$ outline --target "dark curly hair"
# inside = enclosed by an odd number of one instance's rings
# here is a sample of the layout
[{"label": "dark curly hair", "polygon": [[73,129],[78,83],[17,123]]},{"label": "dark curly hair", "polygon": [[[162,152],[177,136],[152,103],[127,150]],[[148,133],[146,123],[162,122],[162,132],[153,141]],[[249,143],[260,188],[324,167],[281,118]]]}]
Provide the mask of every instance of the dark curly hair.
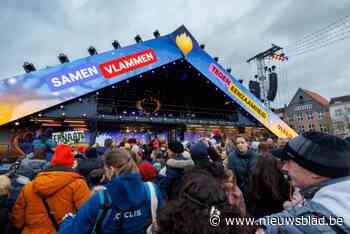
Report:
[{"label": "dark curly hair", "polygon": [[218,182],[211,175],[205,171],[198,170],[187,175],[179,194],[178,199],[167,203],[160,211],[158,215],[159,233],[166,234],[175,234],[179,233],[190,234],[200,233],[201,234],[232,233],[238,233],[242,234],[247,233],[255,233],[256,226],[228,226],[223,222],[217,227],[212,227],[209,222],[210,212],[213,207],[219,210],[221,219],[224,217],[241,217],[239,209],[234,209],[228,204],[225,192]]},{"label": "dark curly hair", "polygon": [[[289,199],[289,186],[288,182],[284,177],[283,173],[279,169],[278,161],[272,155],[268,154],[267,155],[258,159],[256,166],[249,179],[250,180],[249,187],[250,203],[258,205],[254,208],[255,212],[262,214],[256,214],[253,216],[263,216],[269,214],[278,212],[283,210],[283,202]],[[259,209],[262,212],[258,212]]]}]

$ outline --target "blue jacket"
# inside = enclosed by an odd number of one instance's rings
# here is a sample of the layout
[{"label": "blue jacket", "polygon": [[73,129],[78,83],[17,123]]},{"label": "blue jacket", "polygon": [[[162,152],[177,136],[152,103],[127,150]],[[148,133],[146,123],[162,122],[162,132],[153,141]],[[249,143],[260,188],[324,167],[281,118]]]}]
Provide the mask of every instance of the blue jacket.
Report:
[{"label": "blue jacket", "polygon": [[189,168],[194,166],[194,162],[190,158],[186,158],[182,155],[180,154],[175,157],[168,160],[166,164],[166,175],[159,179],[160,188],[164,197],[165,197],[169,200],[173,200],[177,197],[177,193],[182,180],[182,177],[185,173],[186,168]]},{"label": "blue jacket", "polygon": [[[101,233],[105,234],[126,233],[145,233],[146,228],[151,224],[152,217],[151,214],[151,205],[149,192],[141,177],[138,173],[132,173],[114,178],[106,187],[111,200],[111,206],[102,224]],[[78,234],[91,233],[94,226],[101,207],[100,202],[100,196],[97,192],[94,196],[81,207],[74,218],[72,217],[66,218],[61,224],[58,234]],[[159,189],[156,186],[156,192],[158,200],[158,208],[161,207],[163,202]],[[122,212],[125,215],[121,215]]]},{"label": "blue jacket", "polygon": [[248,190],[249,188],[249,177],[253,171],[258,159],[258,155],[249,149],[245,154],[242,154],[237,151],[233,151],[229,156],[228,161],[228,168],[232,170],[233,170],[237,180],[237,184],[240,189],[245,197],[246,199],[249,192]]}]

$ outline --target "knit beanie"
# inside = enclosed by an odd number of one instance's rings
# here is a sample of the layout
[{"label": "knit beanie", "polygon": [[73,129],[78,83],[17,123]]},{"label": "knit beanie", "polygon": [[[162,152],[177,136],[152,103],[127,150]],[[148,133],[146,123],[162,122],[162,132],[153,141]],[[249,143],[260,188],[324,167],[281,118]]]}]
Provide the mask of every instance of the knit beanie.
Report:
[{"label": "knit beanie", "polygon": [[71,146],[67,145],[60,144],[56,146],[54,154],[51,160],[51,165],[54,166],[59,166],[73,167],[74,163],[74,159]]}]

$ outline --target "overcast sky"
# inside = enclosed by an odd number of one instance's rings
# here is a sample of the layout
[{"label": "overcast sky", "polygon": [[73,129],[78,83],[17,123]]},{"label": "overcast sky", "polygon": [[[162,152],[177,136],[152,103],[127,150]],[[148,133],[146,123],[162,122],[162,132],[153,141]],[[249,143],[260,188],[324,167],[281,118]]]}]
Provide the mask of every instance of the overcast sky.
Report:
[{"label": "overcast sky", "polygon": [[[34,62],[38,69],[58,63],[56,55],[64,51],[72,60],[87,56],[87,49],[91,44],[101,51],[111,50],[111,41],[117,39],[123,45],[134,44],[134,36],[139,33],[144,40],[153,37],[152,33],[156,28],[163,34],[168,34],[184,23],[200,43],[204,43],[209,54],[219,57],[219,62],[225,67],[231,67],[234,75],[247,83],[256,73],[255,63],[250,65],[245,62],[248,58],[270,47],[272,43],[286,48],[285,53],[290,56],[288,62],[278,63],[279,81],[279,95],[275,102],[275,106],[289,102],[298,87],[315,91],[327,98],[350,94],[350,37],[309,53],[292,57],[296,47],[304,45],[306,50],[313,44],[314,39],[303,38],[308,34],[317,31],[350,14],[350,0],[222,0],[218,1],[200,0],[174,0],[170,1],[160,0],[147,1],[135,0],[40,0],[2,0],[0,11],[0,79],[23,73],[22,66],[24,61]],[[350,22],[345,23],[340,33],[327,32],[334,35],[333,39],[342,38],[350,28]],[[329,37],[328,33],[320,36]]]}]

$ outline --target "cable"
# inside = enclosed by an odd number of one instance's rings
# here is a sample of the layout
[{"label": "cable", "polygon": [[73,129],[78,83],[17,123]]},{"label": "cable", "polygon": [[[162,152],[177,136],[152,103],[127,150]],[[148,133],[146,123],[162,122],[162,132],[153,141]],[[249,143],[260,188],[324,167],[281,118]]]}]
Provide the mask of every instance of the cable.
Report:
[{"label": "cable", "polygon": [[[313,44],[306,46],[308,47],[303,47],[299,48],[292,52],[296,53],[310,49],[320,44],[323,44],[329,42],[333,40],[338,40],[336,39],[342,38],[349,33],[350,33],[350,26],[348,31],[342,31],[344,32],[337,34],[332,34],[328,37],[323,39],[324,40],[320,40]],[[294,53],[290,53],[292,54]]]},{"label": "cable", "polygon": [[[294,57],[317,50],[318,49],[324,48],[333,44],[337,42],[342,41],[350,37],[350,34],[347,34],[347,35],[338,39],[331,41],[328,42],[330,43],[327,43],[320,45],[316,47],[311,48],[307,50],[302,51],[295,54],[290,55],[290,57]],[[349,31],[350,33],[350,30]]]},{"label": "cable", "polygon": [[[350,20],[350,15],[340,18],[334,22],[319,30],[305,35],[303,37],[292,44],[285,46],[285,48],[288,48],[293,46],[294,45],[298,45],[303,44],[316,36],[317,36],[325,32],[327,32],[335,29],[338,28],[348,22],[346,21],[349,20]],[[333,27],[334,26],[336,27]],[[329,29],[330,28],[332,29]]]}]

